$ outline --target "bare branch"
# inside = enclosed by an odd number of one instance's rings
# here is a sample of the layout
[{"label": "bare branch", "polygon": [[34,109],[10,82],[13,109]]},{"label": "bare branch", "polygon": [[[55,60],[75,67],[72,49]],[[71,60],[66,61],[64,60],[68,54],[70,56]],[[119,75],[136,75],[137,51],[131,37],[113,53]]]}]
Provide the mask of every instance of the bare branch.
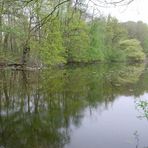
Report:
[{"label": "bare branch", "polygon": [[47,23],[48,20],[49,22],[49,20],[54,13],[59,7],[60,6],[67,2],[71,1],[70,0],[67,0],[63,1],[57,4],[49,14],[40,21],[36,24],[38,25],[36,25],[32,28],[30,32],[34,31],[41,27]]}]

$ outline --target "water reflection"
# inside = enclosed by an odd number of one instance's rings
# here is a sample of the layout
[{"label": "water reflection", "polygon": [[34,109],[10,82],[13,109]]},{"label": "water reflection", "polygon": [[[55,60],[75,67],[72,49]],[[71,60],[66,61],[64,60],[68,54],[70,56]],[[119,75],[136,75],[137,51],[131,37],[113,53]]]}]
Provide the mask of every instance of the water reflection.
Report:
[{"label": "water reflection", "polygon": [[135,131],[134,135],[136,142],[136,148],[139,148],[139,143],[140,139],[139,136],[138,131]]},{"label": "water reflection", "polygon": [[[135,130],[134,135],[133,133],[136,143],[136,148],[140,148],[140,136],[137,130],[136,132]],[[148,146],[143,147],[146,148],[148,148]]]},{"label": "water reflection", "polygon": [[70,142],[70,137],[72,130],[70,127],[72,123],[77,127],[81,127],[81,122],[84,116],[85,109],[89,108],[90,111],[95,108],[100,108],[100,112],[107,110],[109,106],[114,102],[117,97],[122,95],[127,96],[133,96],[137,97],[148,91],[148,78],[144,64],[132,65],[115,64],[113,65],[96,65],[76,67],[74,66],[59,70],[55,69],[49,70],[31,72],[23,71],[17,71],[5,70],[0,72],[0,136],[0,146],[7,148],[21,148],[32,148],[36,147],[43,148],[63,148],[66,144]]}]

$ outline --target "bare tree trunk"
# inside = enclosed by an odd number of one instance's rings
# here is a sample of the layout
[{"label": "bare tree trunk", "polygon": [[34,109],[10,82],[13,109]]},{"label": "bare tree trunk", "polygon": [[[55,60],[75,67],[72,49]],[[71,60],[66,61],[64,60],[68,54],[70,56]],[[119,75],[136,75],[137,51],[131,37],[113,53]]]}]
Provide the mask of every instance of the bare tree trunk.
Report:
[{"label": "bare tree trunk", "polygon": [[28,36],[26,40],[26,43],[23,48],[22,59],[21,63],[24,69],[27,65],[27,64],[29,57],[30,50],[30,46],[29,43],[30,45],[31,31],[30,33],[31,28],[32,18],[31,13],[31,9],[30,12],[30,17],[28,27]]},{"label": "bare tree trunk", "polygon": [[29,46],[25,45],[23,49],[22,59],[21,63],[23,67],[26,67],[27,65],[27,60],[29,56],[30,48]]},{"label": "bare tree trunk", "polygon": [[[3,22],[3,15],[2,17],[3,12],[3,8],[4,2],[2,0],[0,3],[1,8],[0,9],[0,28],[2,28]],[[0,33],[0,48],[2,45],[3,37],[2,30]]]},{"label": "bare tree trunk", "polygon": [[8,48],[8,42],[9,34],[7,32],[4,37],[4,41],[3,45],[5,52]]},{"label": "bare tree trunk", "polygon": [[[0,28],[2,28],[2,14],[0,14]],[[2,44],[2,30],[0,33],[0,47]]]}]

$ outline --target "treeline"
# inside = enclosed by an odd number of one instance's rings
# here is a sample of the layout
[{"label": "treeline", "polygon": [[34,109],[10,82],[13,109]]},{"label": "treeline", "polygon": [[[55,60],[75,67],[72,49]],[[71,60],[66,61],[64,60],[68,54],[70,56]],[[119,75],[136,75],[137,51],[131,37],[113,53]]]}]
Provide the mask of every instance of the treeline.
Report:
[{"label": "treeline", "polygon": [[8,0],[1,0],[0,17],[0,63],[20,63],[24,65],[39,66],[44,65],[53,65],[67,63],[83,62],[87,63],[99,61],[101,62],[120,61],[122,62],[127,61],[143,61],[148,53],[148,25],[141,22],[133,22],[119,23],[117,19],[110,16],[106,17],[101,16],[96,18],[92,15],[88,14],[86,10],[86,6],[85,2],[68,0],[63,1],[61,0],[52,0],[48,1],[44,0],[30,0],[26,1]]}]

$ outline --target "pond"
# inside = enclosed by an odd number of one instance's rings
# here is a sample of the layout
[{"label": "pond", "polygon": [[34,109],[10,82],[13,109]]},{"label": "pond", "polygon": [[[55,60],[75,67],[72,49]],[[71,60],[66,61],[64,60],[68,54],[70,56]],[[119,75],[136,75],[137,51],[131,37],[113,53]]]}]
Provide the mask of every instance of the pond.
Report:
[{"label": "pond", "polygon": [[26,71],[4,70],[0,70],[0,148],[80,148],[148,148],[148,108],[141,103],[148,101],[148,67],[144,64],[91,64],[93,65],[81,66],[77,66],[73,65],[58,69],[58,68],[36,71]]}]

